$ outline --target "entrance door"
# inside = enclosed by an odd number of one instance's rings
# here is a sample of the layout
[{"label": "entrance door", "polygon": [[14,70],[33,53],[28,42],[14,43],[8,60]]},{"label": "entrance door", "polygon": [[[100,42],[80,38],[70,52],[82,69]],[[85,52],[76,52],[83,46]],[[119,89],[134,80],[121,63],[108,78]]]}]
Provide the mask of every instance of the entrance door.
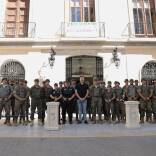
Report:
[{"label": "entrance door", "polygon": [[66,59],[66,80],[70,81],[72,80],[76,80],[78,81],[80,76],[82,75],[85,76],[85,80],[92,84],[93,80],[93,77],[97,77],[100,81],[103,81],[103,59],[100,57],[93,56],[81,55],[83,56],[78,56],[70,57]]}]

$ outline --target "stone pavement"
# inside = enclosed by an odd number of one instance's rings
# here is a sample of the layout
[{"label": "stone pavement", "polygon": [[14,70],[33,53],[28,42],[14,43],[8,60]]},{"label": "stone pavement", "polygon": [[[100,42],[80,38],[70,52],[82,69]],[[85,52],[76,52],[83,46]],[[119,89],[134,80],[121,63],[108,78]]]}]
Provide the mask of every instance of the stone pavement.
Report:
[{"label": "stone pavement", "polygon": [[141,125],[141,127],[137,129],[127,129],[125,126],[125,124],[106,124],[108,123],[100,124],[91,124],[91,123],[87,125],[85,124],[77,124],[75,123],[71,125],[67,124],[61,127],[59,131],[48,131],[44,128],[46,127],[38,126],[37,122],[33,127],[20,125],[21,126],[15,127],[13,126],[9,127],[5,125],[2,124],[3,121],[1,121],[0,124],[0,137],[7,137],[12,138],[26,137],[30,138],[34,137],[45,138],[83,138],[93,138],[112,137],[131,136],[156,136],[156,124],[148,124],[148,123]]},{"label": "stone pavement", "polygon": [[62,127],[61,127],[60,131],[47,131],[44,127],[38,126],[36,122],[34,127],[26,126],[21,125],[17,127],[8,127],[2,124],[3,121],[0,121],[0,156],[149,156],[156,156],[156,124],[149,124],[147,123],[143,125],[138,129],[127,129],[124,124],[94,124],[96,125],[91,124],[85,125],[86,124],[77,125],[75,122],[72,126],[68,124]]}]

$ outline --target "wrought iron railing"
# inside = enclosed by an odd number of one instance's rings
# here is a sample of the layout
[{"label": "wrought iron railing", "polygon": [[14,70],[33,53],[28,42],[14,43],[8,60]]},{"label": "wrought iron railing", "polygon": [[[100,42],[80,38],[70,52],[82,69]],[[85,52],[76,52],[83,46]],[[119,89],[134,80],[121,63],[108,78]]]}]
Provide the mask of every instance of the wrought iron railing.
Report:
[{"label": "wrought iron railing", "polygon": [[136,22],[134,23],[129,23],[127,24],[125,29],[124,30],[122,34],[122,36],[135,37],[156,37],[156,23],[142,23]]},{"label": "wrought iron railing", "polygon": [[103,22],[62,22],[61,25],[60,29],[57,33],[56,35],[62,37],[70,37],[75,38],[73,37],[80,38],[89,38],[100,37],[104,38],[105,36],[105,23]]},{"label": "wrought iron railing", "polygon": [[36,27],[36,23],[32,22],[27,23],[23,22],[5,22],[1,23],[0,21],[0,38],[34,38],[35,36]]}]

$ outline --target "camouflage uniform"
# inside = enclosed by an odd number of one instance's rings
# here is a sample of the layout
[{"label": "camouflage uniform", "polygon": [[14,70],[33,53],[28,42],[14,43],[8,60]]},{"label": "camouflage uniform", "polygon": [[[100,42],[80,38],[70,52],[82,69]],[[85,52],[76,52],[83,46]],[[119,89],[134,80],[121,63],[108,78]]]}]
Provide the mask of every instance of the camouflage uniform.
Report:
[{"label": "camouflage uniform", "polygon": [[114,91],[115,97],[114,108],[115,114],[117,117],[119,123],[121,119],[123,122],[125,119],[125,106],[123,100],[123,89],[120,87],[114,87]]},{"label": "camouflage uniform", "polygon": [[11,91],[11,86],[9,85],[0,85],[0,118],[1,120],[1,116],[3,108],[5,109],[6,123],[10,123],[10,112],[11,102],[9,98],[10,96],[11,98],[12,89]]},{"label": "camouflage uniform", "polygon": [[127,87],[126,94],[129,101],[137,100],[137,87],[133,85],[130,85]]},{"label": "camouflage uniform", "polygon": [[115,114],[114,105],[114,101],[113,101],[115,97],[114,91],[113,88],[109,87],[108,86],[105,90],[105,93],[104,91],[103,97],[105,100],[106,115],[106,119],[107,121],[111,120],[111,112],[112,114],[112,120],[115,120]]},{"label": "camouflage uniform", "polygon": [[93,121],[96,121],[96,111],[98,113],[99,121],[103,120],[101,118],[102,111],[101,113],[102,107],[102,88],[98,85],[96,86],[94,85],[90,87],[90,92],[91,100],[91,104],[93,117]]},{"label": "camouflage uniform", "polygon": [[20,86],[15,87],[14,91],[13,92],[14,96],[18,96],[16,97],[15,98],[15,105],[14,110],[15,114],[14,119],[15,124],[17,124],[18,117],[20,113],[21,110],[21,119],[23,119],[23,124],[25,124],[25,119],[26,105],[26,101],[29,95],[28,89],[26,87],[22,86],[18,85]]},{"label": "camouflage uniform", "polygon": [[152,103],[152,109],[154,120],[155,123],[156,121],[156,84],[154,84],[153,89]]},{"label": "camouflage uniform", "polygon": [[141,123],[144,123],[145,112],[146,114],[146,119],[148,120],[146,121],[151,120],[152,114],[152,106],[150,96],[153,91],[153,89],[148,85],[142,85],[140,86],[139,86],[137,90],[138,94],[143,96],[142,98],[140,95],[140,117]]},{"label": "camouflage uniform", "polygon": [[34,114],[37,107],[38,118],[40,122],[42,119],[42,109],[41,94],[41,87],[39,85],[35,85],[33,86],[32,86],[30,90],[31,104],[31,117],[30,117],[33,122],[34,118]]}]

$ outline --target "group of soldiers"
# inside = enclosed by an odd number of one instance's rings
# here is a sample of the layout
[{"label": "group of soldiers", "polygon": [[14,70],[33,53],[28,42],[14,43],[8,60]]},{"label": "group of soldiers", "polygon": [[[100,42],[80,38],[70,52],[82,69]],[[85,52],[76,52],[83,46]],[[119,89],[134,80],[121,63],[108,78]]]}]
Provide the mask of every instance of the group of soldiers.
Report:
[{"label": "group of soldiers", "polygon": [[[121,87],[119,82],[115,81],[113,86],[112,81],[104,82],[99,81],[95,77],[92,85],[86,84],[84,76],[81,76],[79,82],[73,81],[69,82],[67,81],[55,83],[53,88],[50,84],[50,79],[44,80],[41,86],[39,82],[39,78],[34,80],[34,84],[30,89],[27,85],[27,80],[20,80],[17,82],[12,81],[8,81],[7,78],[3,78],[0,87],[0,120],[5,111],[5,120],[4,124],[9,126],[13,125],[16,126],[20,124],[34,126],[34,116],[37,112],[38,118],[38,125],[44,125],[46,113],[46,103],[53,101],[60,103],[59,108],[59,124],[66,124],[67,120],[67,113],[68,115],[68,120],[71,125],[73,122],[73,113],[77,114],[76,115],[76,120],[78,124],[84,123],[88,124],[87,114],[89,114],[89,119],[93,124],[106,122],[109,123],[125,123],[126,119],[125,106],[124,101],[139,101],[140,123],[144,123],[146,118],[146,122],[152,123],[156,123],[156,80],[152,81],[142,80],[140,86],[138,80],[128,79],[124,81],[125,85]],[[13,119],[13,122],[10,120]]]}]

